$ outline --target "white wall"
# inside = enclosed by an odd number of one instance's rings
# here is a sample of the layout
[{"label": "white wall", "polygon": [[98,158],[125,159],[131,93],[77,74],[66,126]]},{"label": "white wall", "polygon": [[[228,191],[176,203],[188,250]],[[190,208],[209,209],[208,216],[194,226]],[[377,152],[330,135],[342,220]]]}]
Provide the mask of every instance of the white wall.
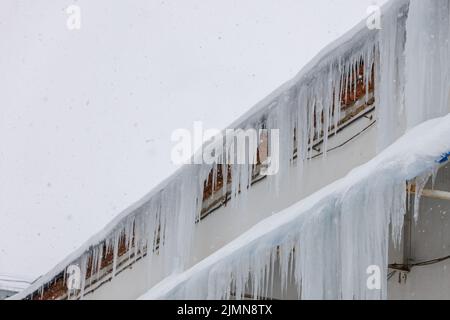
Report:
[{"label": "white wall", "polygon": [[[422,262],[448,256],[450,255],[450,201],[430,199],[422,197],[420,205],[420,211],[419,219],[415,225],[414,221],[412,225],[411,248],[411,259],[415,262]],[[399,282],[399,275],[397,272],[389,282],[389,299],[450,299],[450,259],[439,263],[427,266],[417,267],[413,267],[409,273],[406,273],[406,278]],[[450,166],[448,165],[440,170],[436,180],[435,189],[443,191],[450,191]],[[401,263],[399,257],[402,250],[391,250],[391,263]],[[429,183],[426,189],[431,189],[431,183]]]}]

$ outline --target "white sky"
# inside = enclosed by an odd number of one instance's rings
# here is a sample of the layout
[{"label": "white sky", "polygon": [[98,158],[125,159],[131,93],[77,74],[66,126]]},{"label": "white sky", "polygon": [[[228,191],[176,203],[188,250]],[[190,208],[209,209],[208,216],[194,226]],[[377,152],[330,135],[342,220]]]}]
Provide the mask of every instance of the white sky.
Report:
[{"label": "white sky", "polygon": [[[143,196],[175,169],[170,160],[172,130],[179,128],[191,129],[194,121],[203,121],[206,128],[224,128],[281,84],[293,77],[319,50],[344,33],[365,17],[368,5],[386,1],[356,0],[112,0],[27,0],[1,0],[0,8],[0,273],[36,277],[47,271],[104,226],[122,210]],[[64,8],[74,3],[81,8],[81,31],[69,31],[66,26],[67,15]]]}]

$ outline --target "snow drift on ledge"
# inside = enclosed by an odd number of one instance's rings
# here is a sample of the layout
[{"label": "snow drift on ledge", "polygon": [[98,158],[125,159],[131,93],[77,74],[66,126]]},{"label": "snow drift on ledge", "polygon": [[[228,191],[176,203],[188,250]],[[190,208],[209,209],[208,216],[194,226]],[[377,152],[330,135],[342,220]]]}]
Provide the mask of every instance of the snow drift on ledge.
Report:
[{"label": "snow drift on ledge", "polygon": [[[166,278],[139,299],[228,299],[232,293],[238,300],[249,290],[253,297],[269,296],[272,288],[275,265],[277,263],[281,274],[282,288],[286,288],[289,279],[295,280],[300,298],[305,299],[386,299],[387,260],[390,224],[394,241],[399,244],[406,208],[407,186],[409,181],[420,182],[435,174],[440,164],[438,160],[450,150],[450,115],[424,123],[413,129],[371,161],[354,170],[346,176],[309,197],[275,215],[264,220],[235,240],[183,273]],[[366,284],[366,270],[369,265],[383,266],[382,290],[368,290]],[[416,194],[417,201],[421,195]]]}]

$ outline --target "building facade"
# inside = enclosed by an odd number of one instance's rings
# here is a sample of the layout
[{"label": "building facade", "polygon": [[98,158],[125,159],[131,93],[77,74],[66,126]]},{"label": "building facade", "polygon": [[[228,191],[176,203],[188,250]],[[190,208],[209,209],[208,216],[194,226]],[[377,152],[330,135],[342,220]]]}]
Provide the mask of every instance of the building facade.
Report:
[{"label": "building facade", "polygon": [[[447,147],[450,137],[445,129],[447,118],[435,124],[436,130],[429,127],[414,129],[432,118],[444,117],[449,113],[450,55],[449,41],[450,29],[448,0],[392,0],[382,8],[381,29],[371,29],[363,22],[323,51],[293,79],[278,89],[235,122],[232,128],[265,130],[269,133],[258,136],[257,146],[247,156],[256,162],[237,165],[225,161],[232,153],[226,144],[214,149],[215,161],[207,164],[187,165],[120,215],[100,233],[15,298],[26,299],[121,299],[151,298],[372,299],[450,298],[450,272],[447,258],[450,254],[450,239],[447,235],[450,207],[450,186]],[[405,148],[405,144],[415,142],[410,133],[401,143],[393,143],[415,129],[418,143],[431,131],[423,147]],[[288,218],[299,223],[298,234],[287,237],[293,231],[281,222]],[[266,173],[275,153],[279,169],[275,175]],[[271,129],[279,130],[278,145],[272,143]],[[437,15],[441,18],[434,24],[428,23]],[[436,151],[435,160],[428,160]]]}]

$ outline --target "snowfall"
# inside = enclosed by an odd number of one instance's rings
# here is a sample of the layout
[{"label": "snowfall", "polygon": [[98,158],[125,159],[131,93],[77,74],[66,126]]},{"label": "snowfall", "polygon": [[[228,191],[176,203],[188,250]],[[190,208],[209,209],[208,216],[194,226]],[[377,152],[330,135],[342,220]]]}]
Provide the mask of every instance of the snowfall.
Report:
[{"label": "snowfall", "polygon": [[[211,165],[185,166],[146,197],[126,211],[101,232],[16,298],[21,298],[40,288],[73,262],[79,263],[86,277],[86,262],[92,258],[94,272],[99,269],[102,254],[99,243],[106,238],[108,250],[114,251],[114,274],[116,268],[118,245],[121,236],[131,239],[134,225],[138,226],[134,236],[136,254],[155,245],[159,226],[164,226],[160,235],[165,241],[160,253],[167,262],[166,278],[140,298],[147,299],[227,299],[232,294],[241,299],[250,287],[254,297],[270,294],[276,262],[280,271],[283,288],[292,280],[297,284],[298,296],[304,299],[383,299],[387,298],[386,285],[379,291],[370,291],[360,279],[367,275],[361,273],[367,265],[385,266],[383,273],[387,273],[387,252],[390,239],[398,244],[401,238],[409,184],[416,184],[415,203],[420,200],[420,192],[428,178],[434,176],[442,162],[448,160],[450,148],[449,85],[450,74],[449,21],[450,4],[449,0],[392,0],[382,8],[382,30],[369,30],[363,22],[322,52],[294,78],[238,120],[233,126],[240,128],[280,128],[280,173],[267,181],[275,188],[289,172],[294,148],[300,149],[301,163],[309,158],[308,140],[323,129],[314,125],[314,119],[324,114],[324,133],[336,126],[340,116],[333,106],[340,106],[339,97],[351,87],[346,81],[357,78],[363,65],[363,79],[367,89],[372,78],[375,82],[377,111],[378,155],[369,162],[311,196],[261,222],[235,240],[191,268],[185,269],[195,223],[200,211],[198,199],[203,195],[203,183],[211,171],[216,175],[219,161],[229,157],[230,151],[226,146],[215,153],[217,161]],[[244,201],[251,184],[251,164],[232,167],[232,201]],[[290,143],[295,131],[297,146]]]}]

